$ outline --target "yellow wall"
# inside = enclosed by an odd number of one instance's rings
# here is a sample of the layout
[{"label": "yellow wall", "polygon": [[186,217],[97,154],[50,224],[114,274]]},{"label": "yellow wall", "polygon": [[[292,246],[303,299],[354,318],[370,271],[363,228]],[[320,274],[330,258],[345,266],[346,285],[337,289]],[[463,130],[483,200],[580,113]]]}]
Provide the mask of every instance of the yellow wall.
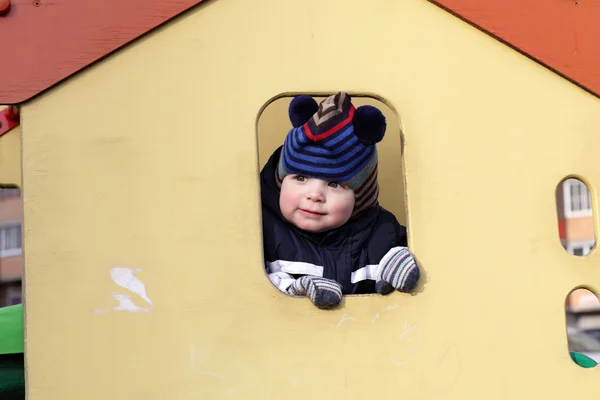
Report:
[{"label": "yellow wall", "polygon": [[[21,129],[19,125],[0,137],[0,184],[5,185],[21,185],[21,164],[20,160],[21,154]],[[0,106],[0,113],[7,107],[5,106]]]},{"label": "yellow wall", "polygon": [[[572,398],[600,393],[599,370],[583,370],[571,362],[567,353],[564,302],[569,291],[582,283],[599,288],[598,254],[575,258],[564,251],[556,235],[555,187],[566,174],[581,174],[593,185],[600,184],[600,166],[594,161],[600,144],[600,101],[426,1],[220,1],[207,3],[23,106],[23,121],[27,357],[29,400],[72,399],[360,399],[396,396],[424,399]],[[405,166],[410,245],[423,267],[423,283],[417,295],[348,297],[339,310],[320,312],[306,300],[283,296],[262,273],[256,123],[260,108],[272,97],[289,92],[330,93],[339,90],[379,94],[399,113],[405,138]],[[128,283],[127,268],[136,269],[152,305],[113,281]],[[111,310],[120,298],[123,310],[133,310],[123,295],[130,295],[139,312]]]}]

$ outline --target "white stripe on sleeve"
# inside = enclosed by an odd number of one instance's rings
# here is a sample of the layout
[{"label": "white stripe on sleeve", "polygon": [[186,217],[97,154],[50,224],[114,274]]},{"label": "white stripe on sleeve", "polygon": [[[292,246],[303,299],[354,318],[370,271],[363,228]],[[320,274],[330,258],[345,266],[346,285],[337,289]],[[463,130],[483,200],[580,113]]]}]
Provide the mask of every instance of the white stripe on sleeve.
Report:
[{"label": "white stripe on sleeve", "polygon": [[290,261],[280,260],[275,261],[267,263],[267,273],[284,272],[289,274],[310,275],[323,277],[323,267],[309,263],[301,262]]},{"label": "white stripe on sleeve", "polygon": [[367,265],[351,273],[351,282],[354,283],[365,280],[376,280],[379,272],[380,267],[378,263],[373,265]]}]

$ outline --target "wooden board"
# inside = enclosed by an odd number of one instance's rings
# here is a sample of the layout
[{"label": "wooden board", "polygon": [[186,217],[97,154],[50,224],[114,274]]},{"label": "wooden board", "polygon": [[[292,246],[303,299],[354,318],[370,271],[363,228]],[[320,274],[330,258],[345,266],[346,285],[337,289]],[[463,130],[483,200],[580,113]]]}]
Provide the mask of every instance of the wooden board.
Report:
[{"label": "wooden board", "polygon": [[597,50],[600,36],[600,3],[587,0],[504,0],[500,1],[480,0],[430,0],[436,4],[546,66],[552,70],[597,96],[600,95],[600,54]]},{"label": "wooden board", "polygon": [[100,1],[70,0],[12,0],[10,11],[0,19],[0,56],[2,60],[0,67],[0,104],[16,104],[25,101],[170,19],[203,0],[104,0]]}]

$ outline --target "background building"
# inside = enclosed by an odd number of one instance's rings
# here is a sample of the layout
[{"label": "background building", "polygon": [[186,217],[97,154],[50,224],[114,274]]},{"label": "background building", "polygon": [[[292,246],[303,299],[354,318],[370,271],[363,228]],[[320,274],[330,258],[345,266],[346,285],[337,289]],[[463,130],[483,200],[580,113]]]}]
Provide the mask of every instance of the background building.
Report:
[{"label": "background building", "polygon": [[559,233],[561,242],[567,251],[572,254],[578,256],[582,256],[587,254],[591,251],[595,244],[595,235],[593,221],[593,214],[591,196],[587,187],[584,183],[577,179],[572,178],[566,180],[558,187],[556,195],[557,199],[557,209],[559,224]]},{"label": "background building", "polygon": [[22,302],[22,290],[21,286],[22,270],[22,203],[19,189],[5,188],[0,188],[0,307],[17,304]]}]

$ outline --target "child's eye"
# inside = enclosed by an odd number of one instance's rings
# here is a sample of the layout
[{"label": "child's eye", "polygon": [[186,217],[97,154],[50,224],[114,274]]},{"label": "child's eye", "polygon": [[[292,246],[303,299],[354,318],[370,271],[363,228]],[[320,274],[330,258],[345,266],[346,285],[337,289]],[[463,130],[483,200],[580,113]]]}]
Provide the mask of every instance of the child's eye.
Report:
[{"label": "child's eye", "polygon": [[342,186],[339,183],[335,182],[329,182],[328,186],[333,188],[337,188]]},{"label": "child's eye", "polygon": [[299,175],[298,174],[295,178],[297,181],[302,182],[306,180],[306,177]]}]

